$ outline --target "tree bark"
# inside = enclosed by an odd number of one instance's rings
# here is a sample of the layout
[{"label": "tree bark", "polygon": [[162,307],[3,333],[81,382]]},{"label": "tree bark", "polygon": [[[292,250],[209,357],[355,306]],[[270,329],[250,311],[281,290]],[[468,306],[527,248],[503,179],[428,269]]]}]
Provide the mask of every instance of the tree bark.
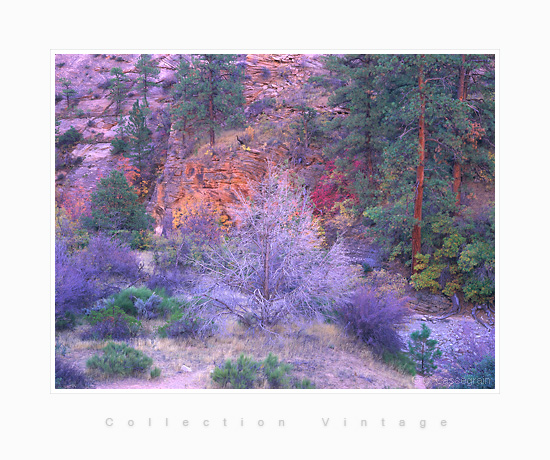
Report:
[{"label": "tree bark", "polygon": [[210,81],[209,107],[210,131],[209,129],[210,137],[210,143],[211,147],[214,147],[215,141],[215,135],[213,123],[214,123],[214,118],[213,97],[214,97],[213,90],[213,75],[211,69],[210,71],[209,77]]},{"label": "tree bark", "polygon": [[[456,207],[460,206],[461,202],[460,197],[461,173],[461,164],[459,159],[455,157],[454,161],[453,170],[453,192],[456,198]],[[465,55],[462,55],[462,64],[460,68],[459,75],[459,80],[457,98],[462,102],[466,97],[466,80]]]},{"label": "tree bark", "polygon": [[424,177],[425,149],[426,136],[425,131],[425,105],[426,107],[424,88],[425,84],[424,79],[423,65],[421,62],[419,70],[419,76],[418,80],[420,99],[419,134],[419,146],[418,150],[419,160],[417,168],[417,177],[414,210],[414,215],[415,223],[412,232],[412,270],[413,274],[418,272],[418,265],[417,254],[421,252],[421,234],[422,212]]}]

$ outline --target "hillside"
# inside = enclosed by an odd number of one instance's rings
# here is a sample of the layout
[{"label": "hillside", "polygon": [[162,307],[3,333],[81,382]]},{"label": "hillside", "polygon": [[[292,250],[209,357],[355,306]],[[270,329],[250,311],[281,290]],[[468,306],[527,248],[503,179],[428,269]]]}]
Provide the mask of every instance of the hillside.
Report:
[{"label": "hillside", "polygon": [[[423,376],[429,388],[447,388],[459,365],[469,365],[495,353],[494,256],[494,128],[493,59],[461,56],[407,57],[335,56],[288,54],[235,55],[230,64],[216,63],[216,55],[201,77],[199,60],[190,55],[62,54],[55,57],[56,339],[57,358],[76,374],[86,375],[96,388],[217,388],[211,372],[243,354],[260,361],[273,352],[295,373],[285,384],[311,379],[318,388],[414,388],[411,356],[405,350],[411,333],[427,323],[442,352],[437,372]],[[88,369],[86,362],[110,340],[126,343],[152,357],[162,376],[111,378]],[[129,191],[109,192],[118,199],[130,194],[132,225],[124,223],[126,209],[119,208],[107,219],[102,213],[112,205],[108,194],[99,205],[99,191],[115,178],[113,171],[120,171]],[[226,112],[221,100],[241,90],[224,87],[242,88],[242,101]],[[229,65],[220,71],[219,88],[208,101],[203,94],[215,85],[215,65]],[[149,77],[143,77],[143,56],[150,58]],[[376,308],[384,311],[378,326],[373,324]],[[117,77],[123,90],[118,100],[114,90]],[[267,376],[260,387],[273,389]],[[240,122],[229,122],[233,113],[241,116]],[[221,104],[215,118],[213,104]],[[143,113],[141,131],[136,122]]]}]

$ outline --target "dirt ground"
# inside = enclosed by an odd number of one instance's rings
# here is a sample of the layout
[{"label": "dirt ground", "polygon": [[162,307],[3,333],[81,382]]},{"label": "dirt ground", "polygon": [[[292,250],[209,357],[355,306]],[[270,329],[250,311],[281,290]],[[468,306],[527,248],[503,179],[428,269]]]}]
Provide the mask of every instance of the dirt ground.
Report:
[{"label": "dirt ground", "polygon": [[261,361],[271,352],[281,360],[292,365],[292,375],[300,379],[308,378],[320,389],[367,389],[414,388],[413,378],[375,359],[366,346],[344,332],[338,325],[315,322],[281,328],[274,334],[263,331],[252,332],[237,324],[226,324],[223,331],[205,340],[193,340],[157,339],[152,333],[162,322],[149,321],[146,327],[149,331],[149,336],[128,341],[129,345],[143,352],[154,360],[152,367],[159,367],[162,372],[160,377],[152,379],[147,375],[139,377],[108,379],[86,370],[86,361],[95,354],[100,354],[105,342],[83,341],[79,339],[79,330],[58,334],[57,345],[65,351],[65,358],[74,363],[94,380],[96,389],[205,389],[217,388],[209,376],[216,366],[222,365],[227,359],[236,359],[243,353]]}]

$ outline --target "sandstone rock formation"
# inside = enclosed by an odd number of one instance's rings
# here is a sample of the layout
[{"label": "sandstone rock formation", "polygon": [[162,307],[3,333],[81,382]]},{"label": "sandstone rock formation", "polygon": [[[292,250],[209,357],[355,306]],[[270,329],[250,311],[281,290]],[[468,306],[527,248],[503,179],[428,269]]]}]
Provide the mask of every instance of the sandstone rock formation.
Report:
[{"label": "sandstone rock formation", "polygon": [[[268,161],[292,161],[290,151],[293,147],[283,140],[269,143],[252,142],[246,146],[240,146],[236,140],[238,132],[232,133],[211,153],[206,146],[190,153],[178,139],[178,134],[170,128],[168,105],[171,100],[170,90],[175,81],[175,73],[179,59],[186,55],[157,54],[152,56],[160,70],[157,87],[152,88],[148,96],[151,113],[149,125],[154,134],[154,143],[161,153],[160,173],[151,193],[145,198],[148,209],[159,225],[164,215],[191,199],[204,199],[214,204],[231,217],[236,190],[246,193],[248,181],[261,179]],[[136,89],[137,75],[135,65],[140,55],[75,55],[56,55],[56,118],[60,123],[58,132],[63,133],[73,125],[84,137],[74,149],[71,155],[83,158],[79,166],[57,174],[56,186],[60,191],[74,189],[92,191],[99,177],[104,176],[120,162],[120,157],[112,156],[110,143],[116,135],[117,123],[113,106],[107,96],[111,68],[120,67],[129,81],[129,95],[121,110],[126,115],[139,95]],[[322,113],[335,113],[336,109],[328,108],[326,96],[312,90],[307,82],[311,75],[324,71],[319,55],[279,54],[257,55],[240,55],[241,63],[245,68],[245,91],[247,120],[252,129],[261,123],[265,126],[270,123],[281,132],[288,128],[295,115],[297,104],[306,102]],[[295,168],[300,171],[308,185],[313,186],[321,169],[319,152],[310,150]],[[69,78],[76,93],[74,106],[69,110],[62,94],[59,78]],[[250,109],[255,102],[272,98],[270,106],[259,115]]]}]

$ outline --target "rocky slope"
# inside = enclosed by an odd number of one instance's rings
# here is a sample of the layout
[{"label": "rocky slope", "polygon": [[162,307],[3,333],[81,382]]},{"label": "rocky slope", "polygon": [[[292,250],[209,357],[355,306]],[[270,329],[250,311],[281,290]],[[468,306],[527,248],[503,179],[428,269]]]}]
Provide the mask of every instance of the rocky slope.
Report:
[{"label": "rocky slope", "polygon": [[[148,210],[157,220],[157,231],[161,230],[162,218],[166,213],[184,205],[186,201],[201,199],[212,203],[231,217],[236,190],[246,192],[249,181],[256,180],[263,175],[269,158],[276,161],[293,160],[291,142],[285,140],[298,103],[306,102],[322,113],[337,112],[337,109],[327,108],[327,96],[312,91],[307,84],[309,77],[323,71],[320,56],[288,54],[240,55],[240,63],[245,69],[245,92],[247,121],[250,126],[246,150],[237,143],[236,135],[244,132],[222,132],[213,153],[207,145],[199,146],[192,153],[183,145],[178,135],[171,127],[169,113],[172,86],[175,82],[175,72],[180,58],[186,55],[151,55],[159,69],[158,86],[151,89],[148,98],[151,114],[148,121],[156,151],[160,153],[158,177],[146,199]],[[73,126],[84,136],[71,153],[79,160],[78,166],[56,172],[56,187],[60,193],[71,189],[86,192],[93,190],[98,179],[120,164],[122,157],[112,155],[110,142],[116,137],[117,121],[113,106],[107,96],[111,68],[120,67],[129,81],[130,92],[122,110],[125,115],[139,96],[136,89],[137,73],[135,67],[140,55],[74,55],[56,55],[55,114],[59,123],[59,132],[63,133]],[[309,185],[313,185],[318,174],[320,158],[313,148],[304,158],[300,158],[298,167]],[[74,98],[74,106],[69,109],[62,93],[61,77],[69,79],[77,93]],[[282,141],[269,142],[270,130],[276,132]],[[259,114],[256,103],[266,101],[271,102]]]}]

